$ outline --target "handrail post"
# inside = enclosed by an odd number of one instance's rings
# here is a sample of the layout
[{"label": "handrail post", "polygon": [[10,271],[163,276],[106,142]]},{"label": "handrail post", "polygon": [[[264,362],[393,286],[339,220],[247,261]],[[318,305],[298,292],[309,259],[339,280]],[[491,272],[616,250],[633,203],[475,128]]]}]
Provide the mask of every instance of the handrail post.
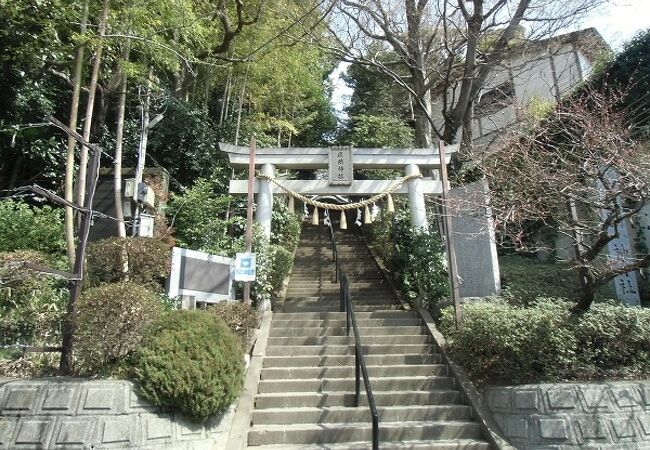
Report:
[{"label": "handrail post", "polygon": [[359,407],[360,393],[360,372],[359,353],[361,350],[355,344],[355,407]]}]

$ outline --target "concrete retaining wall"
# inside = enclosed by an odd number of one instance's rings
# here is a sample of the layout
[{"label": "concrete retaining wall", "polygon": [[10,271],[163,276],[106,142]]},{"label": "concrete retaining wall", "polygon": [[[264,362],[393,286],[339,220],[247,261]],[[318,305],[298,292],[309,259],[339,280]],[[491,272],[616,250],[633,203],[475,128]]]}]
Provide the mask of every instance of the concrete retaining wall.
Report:
[{"label": "concrete retaining wall", "polygon": [[639,382],[538,384],[509,387],[489,387],[486,392],[487,403],[503,433],[516,448],[525,450],[530,449],[540,450],[601,449],[650,449],[650,381]]},{"label": "concrete retaining wall", "polygon": [[195,424],[174,413],[157,408],[138,396],[133,383],[121,380],[84,380],[68,378],[6,381],[0,384],[0,449],[57,449],[61,450],[76,449],[90,450],[127,448],[188,450],[219,449],[225,447],[233,416],[232,409],[224,414],[210,419],[204,424]]}]

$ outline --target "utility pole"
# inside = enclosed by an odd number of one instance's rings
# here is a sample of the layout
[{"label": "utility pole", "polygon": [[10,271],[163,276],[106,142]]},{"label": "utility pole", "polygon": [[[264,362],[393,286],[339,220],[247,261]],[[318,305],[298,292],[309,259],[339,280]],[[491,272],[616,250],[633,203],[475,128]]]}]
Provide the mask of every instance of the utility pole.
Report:
[{"label": "utility pole", "polygon": [[[72,274],[58,273],[54,274],[68,278],[69,282],[70,297],[66,307],[66,314],[63,326],[60,367],[60,372],[65,375],[70,373],[73,365],[73,340],[75,328],[74,319],[76,312],[76,304],[81,292],[83,283],[85,259],[89,233],[93,214],[92,206],[97,183],[101,152],[99,147],[86,141],[82,136],[53,117],[49,117],[49,121],[64,131],[82,145],[91,151],[90,169],[84,188],[84,201],[83,206],[75,205],[57,196],[48,193],[38,186],[34,186],[31,190],[42,193],[51,200],[78,210],[81,214],[81,219],[79,231],[79,241],[75,253],[75,261]],[[36,268],[48,273],[54,272],[45,268]]]},{"label": "utility pole", "polygon": [[448,179],[444,143],[440,140],[439,147],[439,152],[441,173],[442,191],[441,201],[443,207],[441,207],[444,223],[445,241],[447,249],[448,265],[452,299],[454,303],[455,319],[455,323],[457,327],[462,320],[462,313],[460,303],[460,297],[457,265],[453,235],[453,227],[450,215],[447,208],[448,196]]},{"label": "utility pole", "polygon": [[153,72],[153,68],[149,69],[148,79],[144,102],[142,109],[142,126],[138,150],[138,154],[137,165],[135,175],[135,186],[134,199],[136,203],[134,217],[132,235],[138,237],[141,225],[141,192],[140,188],[143,181],[143,176],[146,159],[146,149],[148,141],[148,136],[149,130],[159,123],[163,118],[162,114],[157,115],[153,120],[150,120],[150,109]]},{"label": "utility pole", "polygon": [[[248,193],[247,204],[247,217],[246,240],[246,252],[251,254],[252,250],[253,224],[253,203],[255,175],[255,159],[256,143],[255,138],[253,135],[250,140],[249,165]],[[249,305],[251,304],[250,292],[251,290],[251,282],[248,281],[244,283],[244,296],[243,300],[244,304]]]}]

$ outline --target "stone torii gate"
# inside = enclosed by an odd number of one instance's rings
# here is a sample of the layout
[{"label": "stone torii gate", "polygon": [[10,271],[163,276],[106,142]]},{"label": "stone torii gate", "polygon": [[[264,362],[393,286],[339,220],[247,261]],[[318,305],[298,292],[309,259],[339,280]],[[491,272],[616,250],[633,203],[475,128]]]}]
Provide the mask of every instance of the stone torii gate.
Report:
[{"label": "stone torii gate", "polygon": [[[266,235],[270,237],[273,194],[287,195],[286,189],[306,196],[315,195],[345,195],[370,196],[383,193],[395,188],[391,193],[398,194],[408,194],[412,225],[416,228],[428,228],[424,194],[442,195],[442,183],[439,179],[425,178],[420,175],[426,171],[440,169],[440,155],[436,149],[334,148],[265,148],[256,150],[255,163],[259,170],[261,178],[256,180],[254,190],[257,202],[256,220],[262,227]],[[330,168],[330,180],[281,180],[282,189],[273,184],[276,169],[326,169]],[[408,180],[395,187],[399,180],[352,180],[352,169],[402,169]],[[248,168],[250,148],[220,143],[220,149],[228,155],[231,165],[235,168]],[[247,194],[247,180],[231,180],[229,192],[233,194]],[[449,164],[452,153],[457,152],[458,146],[447,146],[445,164]]]},{"label": "stone torii gate", "polygon": [[[336,148],[265,148],[256,150],[255,163],[258,173],[254,186],[257,203],[256,220],[262,227],[266,236],[270,238],[273,201],[273,194],[286,195],[291,192],[293,196],[333,195],[379,196],[387,193],[408,195],[412,227],[423,229],[428,228],[424,194],[443,195],[443,185],[439,175],[442,168],[439,150],[432,148],[420,149]],[[474,296],[483,297],[500,293],[500,281],[493,228],[488,206],[474,205],[464,209],[456,208],[452,213],[445,216],[445,228],[454,229],[453,236],[456,241],[458,271],[455,280],[456,297]],[[329,178],[325,180],[275,180],[275,169],[329,169]],[[395,180],[353,180],[353,169],[395,169],[403,171],[405,177]],[[220,143],[220,149],[227,154],[233,167],[240,169],[249,167],[250,149],[246,147]],[[231,180],[229,192],[233,194],[248,194],[248,180]],[[445,148],[445,167],[450,163],[451,155],[459,150],[457,145],[450,145]],[[458,199],[468,195],[465,188],[451,190],[449,195]],[[434,178],[421,176],[426,173],[432,173]]]}]

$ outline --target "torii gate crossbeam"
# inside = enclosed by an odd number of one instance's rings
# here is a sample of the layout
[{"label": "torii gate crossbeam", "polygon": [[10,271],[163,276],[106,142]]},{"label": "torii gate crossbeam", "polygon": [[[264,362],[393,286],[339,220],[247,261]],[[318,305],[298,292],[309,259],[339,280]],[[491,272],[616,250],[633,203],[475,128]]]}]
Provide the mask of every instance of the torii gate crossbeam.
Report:
[{"label": "torii gate crossbeam", "polygon": [[[268,179],[274,177],[275,169],[324,169],[329,167],[329,148],[264,148],[256,150],[255,164],[267,179],[255,181],[255,191],[258,200],[256,219],[262,226],[268,236],[270,236],[272,203],[273,193],[283,195],[287,192],[274,186]],[[413,149],[353,148],[352,164],[355,169],[397,169],[404,170],[406,175],[418,175],[424,170],[440,170],[440,155],[437,148]],[[282,180],[283,185],[292,191],[307,195],[349,195],[368,196],[386,191],[395,180],[352,180],[346,185],[336,185],[327,180]],[[417,228],[428,228],[424,199],[424,194],[442,195],[442,181],[430,178],[413,178],[394,192],[398,194],[408,194],[412,225]],[[227,154],[231,165],[240,169],[248,167],[249,161],[249,147],[220,143],[219,148]],[[247,192],[247,180],[231,180],[229,192],[233,194],[243,194]],[[447,146],[445,157],[445,164],[449,164],[452,154],[458,150],[458,145]]]}]

